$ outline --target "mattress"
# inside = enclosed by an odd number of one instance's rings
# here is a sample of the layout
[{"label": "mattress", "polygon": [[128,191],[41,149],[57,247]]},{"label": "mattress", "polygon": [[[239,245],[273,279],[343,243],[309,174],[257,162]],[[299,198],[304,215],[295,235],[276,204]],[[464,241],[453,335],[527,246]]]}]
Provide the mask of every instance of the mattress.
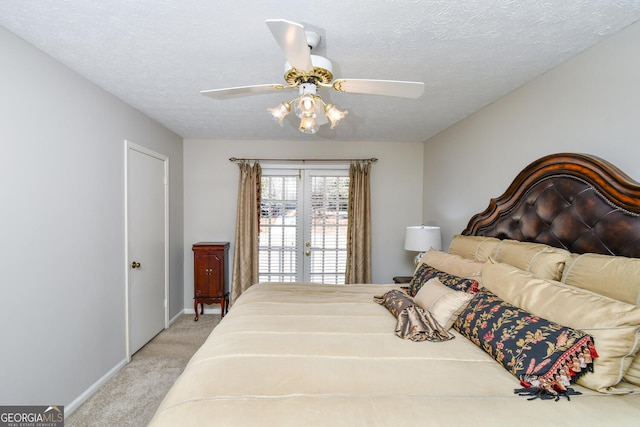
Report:
[{"label": "mattress", "polygon": [[518,380],[473,343],[452,330],[455,338],[444,342],[416,342],[402,339],[394,334],[396,319],[386,308],[374,302],[372,298],[400,285],[327,285],[296,283],[261,283],[253,286],[242,295],[197,352],[158,408],[150,426],[305,426],[502,425],[542,421],[546,425],[638,425],[640,421],[640,393],[611,397],[575,385],[581,395],[557,401],[530,400],[513,392],[520,387]]}]

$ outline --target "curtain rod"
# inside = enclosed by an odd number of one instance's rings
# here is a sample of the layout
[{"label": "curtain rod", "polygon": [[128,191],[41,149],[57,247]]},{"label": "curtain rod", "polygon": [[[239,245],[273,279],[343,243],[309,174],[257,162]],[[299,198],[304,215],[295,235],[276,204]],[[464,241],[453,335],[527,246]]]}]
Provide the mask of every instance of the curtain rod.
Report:
[{"label": "curtain rod", "polygon": [[267,161],[290,162],[348,162],[369,162],[374,163],[378,161],[378,158],[356,159],[296,159],[288,158],[290,159],[280,158],[240,158],[232,157],[228,160],[232,162],[255,161]]}]

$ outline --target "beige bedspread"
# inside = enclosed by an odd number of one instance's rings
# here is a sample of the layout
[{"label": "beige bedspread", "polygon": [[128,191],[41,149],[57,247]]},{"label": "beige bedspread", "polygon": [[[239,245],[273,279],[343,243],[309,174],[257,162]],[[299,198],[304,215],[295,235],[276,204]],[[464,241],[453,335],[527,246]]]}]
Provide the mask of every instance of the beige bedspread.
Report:
[{"label": "beige bedspread", "polygon": [[514,388],[520,387],[518,381],[475,345],[452,330],[455,339],[444,342],[415,342],[401,339],[394,334],[396,319],[386,308],[374,302],[372,298],[398,285],[351,285],[345,286],[292,283],[256,284],[243,294],[195,355],[159,407],[150,426],[392,426],[415,425],[441,426],[526,425],[640,425],[640,395],[607,396],[575,386],[584,395],[558,401],[530,401],[513,393]]}]

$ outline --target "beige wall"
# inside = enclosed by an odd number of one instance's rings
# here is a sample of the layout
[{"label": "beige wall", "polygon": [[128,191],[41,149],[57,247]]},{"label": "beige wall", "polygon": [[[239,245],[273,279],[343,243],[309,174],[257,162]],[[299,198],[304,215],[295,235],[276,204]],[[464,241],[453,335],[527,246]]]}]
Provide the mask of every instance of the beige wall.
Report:
[{"label": "beige wall", "polygon": [[597,155],[615,164],[633,178],[640,181],[640,52],[637,45],[640,38],[640,22],[631,26],[497,101],[426,142],[425,148],[424,205],[423,219],[443,225],[443,244],[448,245],[452,235],[462,231],[473,214],[485,210],[490,198],[500,196],[518,172],[532,161],[547,154],[561,152],[577,152]]},{"label": "beige wall", "polygon": [[125,279],[126,275],[124,217],[124,139],[130,140],[167,156],[170,163],[170,311],[172,317],[183,309],[182,142],[181,138],[12,34],[0,26],[0,50],[3,60],[0,70],[0,141],[2,149],[0,173],[0,323],[2,327],[2,350],[0,354],[0,403],[7,405],[61,404],[69,414],[96,385],[126,361],[125,342]]},{"label": "beige wall", "polygon": [[365,158],[375,157],[380,160],[372,166],[371,178],[372,196],[372,281],[380,283],[391,283],[393,276],[411,272],[411,255],[403,250],[404,230],[407,225],[420,224],[422,212],[422,171],[423,143],[353,143],[329,141],[308,141],[302,133],[299,141],[293,142],[261,141],[257,142],[194,140],[184,140],[185,222],[184,244],[185,276],[185,307],[192,307],[193,289],[193,274],[191,245],[198,241],[231,241],[230,253],[233,254],[234,246],[235,211],[238,181],[238,167],[227,159],[231,157],[250,158]]}]

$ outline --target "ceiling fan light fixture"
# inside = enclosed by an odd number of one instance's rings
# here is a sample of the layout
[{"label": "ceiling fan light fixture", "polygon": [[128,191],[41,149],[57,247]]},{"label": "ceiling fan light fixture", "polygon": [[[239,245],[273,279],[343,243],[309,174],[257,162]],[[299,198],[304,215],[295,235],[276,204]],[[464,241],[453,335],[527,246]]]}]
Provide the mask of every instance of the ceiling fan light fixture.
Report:
[{"label": "ceiling fan light fixture", "polygon": [[294,101],[294,107],[296,115],[301,118],[304,117],[315,117],[316,104],[316,100],[317,96],[310,94],[305,94],[301,96],[301,97]]},{"label": "ceiling fan light fixture", "polygon": [[283,127],[283,120],[289,113],[291,109],[291,104],[287,102],[283,102],[275,107],[267,110],[271,113],[274,119],[278,120],[280,126]]},{"label": "ceiling fan light fixture", "polygon": [[331,125],[330,128],[332,129],[336,127],[342,118],[343,119],[348,113],[348,111],[340,111],[335,105],[331,104],[326,104],[324,112],[326,116],[330,121]]},{"label": "ceiling fan light fixture", "polygon": [[313,116],[303,116],[301,119],[299,129],[301,132],[309,134],[315,134],[318,130],[319,127],[316,122]]},{"label": "ceiling fan light fixture", "polygon": [[326,104],[319,95],[316,95],[314,90],[314,93],[304,93],[299,97],[288,102],[283,102],[275,108],[267,110],[272,114],[273,118],[278,120],[279,124],[283,127],[283,120],[290,111],[292,104],[295,115],[301,119],[299,129],[302,133],[312,134],[316,133],[320,126],[330,122],[331,124],[330,129],[335,128],[339,123],[348,113],[348,111],[341,111],[333,104]]}]

